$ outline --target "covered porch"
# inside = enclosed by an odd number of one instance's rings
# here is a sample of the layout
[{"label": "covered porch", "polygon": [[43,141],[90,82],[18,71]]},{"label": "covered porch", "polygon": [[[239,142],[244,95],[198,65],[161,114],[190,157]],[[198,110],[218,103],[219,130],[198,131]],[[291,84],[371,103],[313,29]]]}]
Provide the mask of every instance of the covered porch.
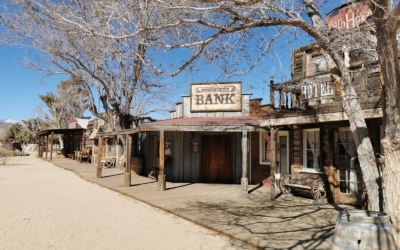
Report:
[{"label": "covered porch", "polygon": [[[125,135],[127,147],[125,151],[125,177],[124,186],[130,186],[131,174],[131,161],[132,145],[138,145],[138,135],[146,132],[146,140],[144,144],[144,154],[147,160],[147,164],[153,164],[157,165],[159,171],[158,178],[158,190],[166,190],[166,161],[172,158],[173,166],[180,176],[184,176],[187,171],[192,176],[198,174],[194,179],[189,179],[189,183],[200,182],[196,179],[205,180],[205,174],[211,181],[213,177],[224,182],[234,184],[236,179],[241,183],[241,191],[244,195],[248,193],[249,173],[250,169],[249,158],[250,145],[248,141],[249,133],[264,130],[259,126],[260,118],[250,117],[193,117],[191,118],[181,118],[147,123],[143,123],[137,128],[129,130],[121,131],[104,132],[98,133],[100,145],[103,138],[108,136]],[[221,166],[228,165],[228,169],[218,170],[213,169],[205,170],[207,166],[218,164],[222,161]],[[220,148],[221,154],[218,156],[212,148],[216,144],[221,144]],[[99,163],[97,166],[97,177],[101,179],[102,173],[102,168]],[[185,181],[184,177],[178,177],[175,181]],[[224,176],[225,172],[232,172],[228,177]],[[222,152],[227,145],[230,150]],[[220,141],[226,141],[225,145]]]}]

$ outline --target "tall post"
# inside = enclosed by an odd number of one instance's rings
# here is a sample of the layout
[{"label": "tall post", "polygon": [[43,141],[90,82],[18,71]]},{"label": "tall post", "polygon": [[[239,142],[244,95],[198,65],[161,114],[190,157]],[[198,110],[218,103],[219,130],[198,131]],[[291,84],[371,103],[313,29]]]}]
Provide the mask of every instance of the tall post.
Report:
[{"label": "tall post", "polygon": [[292,108],[296,108],[297,106],[297,98],[296,93],[292,92],[294,93],[291,93],[291,106]]},{"label": "tall post", "polygon": [[276,133],[274,128],[272,126],[270,130],[271,136],[270,135],[271,145],[271,178],[270,195],[270,199],[273,201],[275,201],[275,181],[276,163],[276,150],[275,133]]},{"label": "tall post", "polygon": [[103,151],[103,139],[100,135],[99,137],[99,141],[98,156],[97,168],[97,172],[96,174],[97,178],[101,178],[102,174],[102,169],[101,162],[103,155],[102,157]]},{"label": "tall post", "polygon": [[283,109],[285,108],[285,95],[283,90],[280,90],[280,108]]},{"label": "tall post", "polygon": [[45,156],[46,161],[48,158],[48,149],[49,137],[47,134],[46,139],[46,146],[45,151],[46,149]]},{"label": "tall post", "polygon": [[53,149],[53,138],[54,132],[52,132],[51,135],[51,141],[50,156],[50,161],[52,161]]},{"label": "tall post", "polygon": [[275,104],[275,98],[273,84],[274,86],[274,76],[270,76],[270,106],[271,104],[274,108]]},{"label": "tall post", "polygon": [[79,155],[80,159],[79,160],[81,164],[83,161],[83,157],[84,143],[83,139],[84,139],[83,135],[83,131],[79,138],[80,140],[80,151]]},{"label": "tall post", "polygon": [[40,158],[42,158],[43,160],[44,148],[44,136],[42,136],[41,141],[41,151]]},{"label": "tall post", "polygon": [[242,143],[242,172],[241,185],[242,193],[246,195],[248,195],[248,187],[247,168],[247,147],[248,149],[247,142],[247,130],[245,125],[243,126]]},{"label": "tall post", "polygon": [[125,172],[124,176],[125,176],[124,186],[126,187],[130,187],[131,183],[131,168],[130,164],[131,154],[132,138],[131,135],[126,135],[126,144],[125,155],[126,159],[125,162],[126,166],[125,168]]},{"label": "tall post", "polygon": [[159,191],[163,191],[166,189],[166,185],[165,166],[165,152],[164,148],[165,142],[164,134],[164,130],[160,130],[160,144],[159,151],[160,149],[159,156],[159,168],[158,185],[158,189]]},{"label": "tall post", "polygon": [[40,158],[41,158],[41,147],[42,143],[41,145],[42,136],[40,136],[38,142],[38,152],[37,157]]}]

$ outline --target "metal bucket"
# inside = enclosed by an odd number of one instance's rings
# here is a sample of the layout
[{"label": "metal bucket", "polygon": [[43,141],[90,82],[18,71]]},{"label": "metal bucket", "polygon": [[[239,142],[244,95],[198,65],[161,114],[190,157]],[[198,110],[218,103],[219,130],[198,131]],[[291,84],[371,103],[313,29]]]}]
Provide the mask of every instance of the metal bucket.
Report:
[{"label": "metal bucket", "polygon": [[347,249],[345,250],[362,249],[374,250],[376,249],[383,250],[396,249],[393,236],[391,230],[392,225],[389,217],[387,214],[373,211],[361,210],[346,210],[341,210],[335,226],[334,237],[332,243],[332,249]]}]

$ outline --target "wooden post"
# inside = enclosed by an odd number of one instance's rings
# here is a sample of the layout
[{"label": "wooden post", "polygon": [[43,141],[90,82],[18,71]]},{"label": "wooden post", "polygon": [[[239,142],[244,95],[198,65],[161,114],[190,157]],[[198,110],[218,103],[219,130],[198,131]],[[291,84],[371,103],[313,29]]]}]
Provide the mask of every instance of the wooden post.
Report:
[{"label": "wooden post", "polygon": [[53,138],[54,132],[52,132],[51,135],[51,141],[50,156],[50,161],[52,161],[53,147]]},{"label": "wooden post", "polygon": [[126,160],[125,161],[126,166],[125,168],[125,172],[124,176],[125,176],[124,186],[126,187],[130,187],[131,183],[131,168],[130,164],[131,154],[132,138],[130,135],[126,135],[126,143],[125,156]]},{"label": "wooden post", "polygon": [[165,158],[165,152],[164,148],[165,142],[164,134],[164,130],[160,130],[160,144],[159,151],[160,149],[159,156],[159,167],[158,186],[158,190],[160,191],[164,191],[166,188],[166,178],[164,170]]},{"label": "wooden post", "polygon": [[97,175],[96,173],[97,178],[101,178],[102,174],[102,168],[101,164],[103,149],[103,139],[100,135],[99,137],[99,141],[98,154],[97,171]]},{"label": "wooden post", "polygon": [[271,104],[274,108],[275,106],[275,98],[273,84],[274,86],[274,76],[270,76],[270,106]]},{"label": "wooden post", "polygon": [[285,95],[283,91],[284,90],[280,90],[280,108],[283,109],[285,108],[285,98],[284,94]]},{"label": "wooden post", "polygon": [[270,195],[270,199],[273,201],[275,201],[275,181],[276,163],[276,151],[275,133],[276,133],[274,128],[272,127],[271,127],[270,131],[271,137],[270,135],[271,145],[271,180]]},{"label": "wooden post", "polygon": [[80,163],[84,162],[83,161],[83,152],[84,146],[83,137],[83,133],[82,133],[79,138],[80,138],[80,155],[79,153],[80,159]]},{"label": "wooden post", "polygon": [[38,142],[38,152],[37,157],[39,158],[41,157],[40,153],[41,155],[41,147],[42,143],[41,145],[42,136],[40,136]]},{"label": "wooden post", "polygon": [[291,93],[291,106],[292,108],[296,108],[297,106],[297,98],[296,93]]},{"label": "wooden post", "polygon": [[45,158],[47,161],[48,157],[48,149],[49,137],[47,134],[46,139],[46,147]]},{"label": "wooden post", "polygon": [[242,172],[241,185],[242,193],[246,195],[248,195],[248,187],[247,168],[247,131],[245,126],[243,126],[242,143]]},{"label": "wooden post", "polygon": [[44,136],[42,136],[41,141],[41,151],[40,158],[42,158],[43,160],[44,146]]}]

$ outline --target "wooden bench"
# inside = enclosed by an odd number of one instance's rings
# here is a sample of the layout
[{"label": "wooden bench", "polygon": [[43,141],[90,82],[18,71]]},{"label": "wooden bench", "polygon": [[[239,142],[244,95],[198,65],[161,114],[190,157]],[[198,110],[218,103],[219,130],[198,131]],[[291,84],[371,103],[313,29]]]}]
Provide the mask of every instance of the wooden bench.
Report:
[{"label": "wooden bench", "polygon": [[325,177],[321,175],[315,174],[301,173],[303,174],[283,174],[279,181],[279,188],[283,194],[287,194],[292,192],[296,189],[306,190],[310,193],[313,199],[318,200],[324,198],[326,198],[327,194],[325,185],[326,181],[325,182]]}]

